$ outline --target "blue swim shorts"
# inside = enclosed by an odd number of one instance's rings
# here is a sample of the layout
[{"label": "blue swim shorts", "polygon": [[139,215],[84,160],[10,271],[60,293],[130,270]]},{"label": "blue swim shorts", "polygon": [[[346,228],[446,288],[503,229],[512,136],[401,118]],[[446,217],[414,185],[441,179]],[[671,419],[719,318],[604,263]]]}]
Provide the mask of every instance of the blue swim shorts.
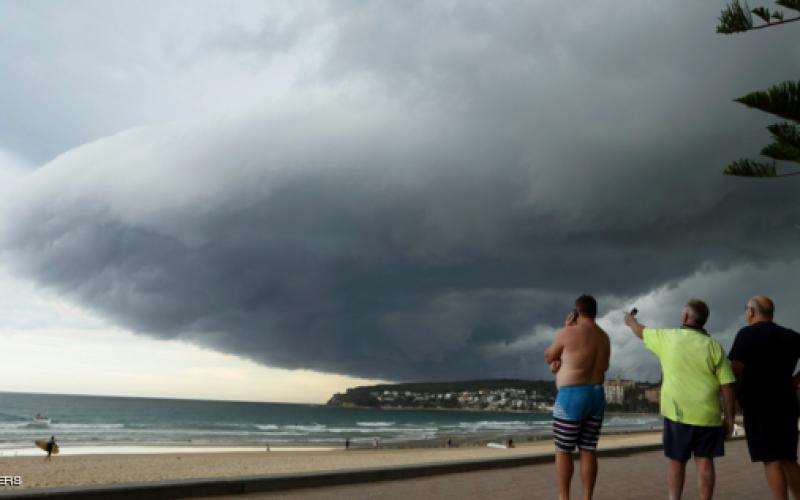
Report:
[{"label": "blue swim shorts", "polygon": [[553,433],[556,446],[559,451],[571,453],[577,445],[580,449],[592,451],[596,450],[600,434],[606,402],[602,383],[561,387],[558,392],[553,412]]}]

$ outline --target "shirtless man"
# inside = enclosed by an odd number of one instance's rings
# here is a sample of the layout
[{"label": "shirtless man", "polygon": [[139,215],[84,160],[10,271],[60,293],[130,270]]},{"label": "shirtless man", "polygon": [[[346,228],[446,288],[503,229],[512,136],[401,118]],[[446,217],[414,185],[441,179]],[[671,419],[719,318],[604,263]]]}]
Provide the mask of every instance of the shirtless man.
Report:
[{"label": "shirtless man", "polygon": [[595,452],[600,433],[606,403],[603,385],[605,374],[609,366],[610,350],[609,336],[595,322],[597,303],[591,295],[582,295],[575,302],[575,309],[567,318],[564,328],[559,331],[550,347],[545,352],[545,359],[556,376],[557,395],[553,413],[553,430],[556,447],[556,462],[561,500],[569,500],[569,490],[574,467],[572,453],[577,445],[580,450],[581,474],[583,485],[583,497],[587,500],[592,498],[597,472],[597,462]]}]

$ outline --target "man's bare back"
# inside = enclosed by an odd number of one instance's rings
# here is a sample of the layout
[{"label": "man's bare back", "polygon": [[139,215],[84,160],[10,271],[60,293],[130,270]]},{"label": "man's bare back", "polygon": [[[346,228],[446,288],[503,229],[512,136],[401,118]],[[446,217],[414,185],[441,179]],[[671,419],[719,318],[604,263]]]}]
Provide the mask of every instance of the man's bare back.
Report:
[{"label": "man's bare back", "polygon": [[548,363],[560,361],[560,366],[556,372],[556,383],[557,387],[588,384],[602,384],[609,365],[610,351],[610,341],[608,335],[592,321],[582,320],[576,324],[565,326],[556,336],[552,344],[545,354]]},{"label": "man's bare back", "polygon": [[597,459],[595,453],[599,439],[606,404],[603,385],[604,377],[609,365],[610,351],[609,336],[594,323],[597,315],[597,302],[591,295],[583,294],[575,300],[573,312],[567,317],[564,328],[557,333],[552,343],[544,353],[545,360],[556,375],[557,394],[553,406],[553,436],[556,449],[556,465],[559,481],[559,498],[568,498],[573,471],[573,453],[576,447],[580,449],[581,465],[581,476],[584,488],[584,498],[591,499],[597,474]]}]

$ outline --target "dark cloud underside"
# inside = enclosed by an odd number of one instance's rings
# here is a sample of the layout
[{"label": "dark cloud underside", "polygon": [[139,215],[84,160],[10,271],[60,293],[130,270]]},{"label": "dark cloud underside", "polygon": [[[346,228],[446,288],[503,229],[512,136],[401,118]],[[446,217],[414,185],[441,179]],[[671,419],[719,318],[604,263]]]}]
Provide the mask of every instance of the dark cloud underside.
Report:
[{"label": "dark cloud underside", "polygon": [[[608,307],[679,282],[702,269],[729,270],[753,261],[766,264],[794,261],[800,237],[796,182],[755,183],[720,176],[726,161],[758,150],[764,118],[737,108],[729,99],[791,75],[765,47],[788,41],[792,30],[741,41],[713,35],[717,6],[632,4],[621,15],[611,2],[558,8],[555,21],[546,14],[555,7],[511,2],[493,6],[470,2],[448,4],[375,2],[367,5],[341,3],[321,18],[337,28],[307,86],[326,91],[299,96],[283,105],[260,105],[245,115],[135,129],[68,152],[30,175],[6,204],[2,255],[19,272],[136,331],[160,338],[181,338],[275,366],[395,379],[462,378],[490,376],[542,376],[540,325],[558,325],[577,293],[592,292]],[[218,50],[254,52],[259,47],[238,35],[219,38]]]}]

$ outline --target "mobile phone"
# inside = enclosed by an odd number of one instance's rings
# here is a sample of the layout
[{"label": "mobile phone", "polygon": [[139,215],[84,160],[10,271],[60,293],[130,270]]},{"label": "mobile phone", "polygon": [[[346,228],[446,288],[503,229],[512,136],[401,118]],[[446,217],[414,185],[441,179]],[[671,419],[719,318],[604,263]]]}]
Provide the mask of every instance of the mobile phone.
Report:
[{"label": "mobile phone", "polygon": [[575,309],[573,309],[572,314],[573,319],[572,323],[574,324],[577,323],[577,318],[578,320],[579,315],[578,311]]},{"label": "mobile phone", "polygon": [[638,314],[638,310],[635,306],[630,312],[631,317],[632,316],[636,316]]}]

